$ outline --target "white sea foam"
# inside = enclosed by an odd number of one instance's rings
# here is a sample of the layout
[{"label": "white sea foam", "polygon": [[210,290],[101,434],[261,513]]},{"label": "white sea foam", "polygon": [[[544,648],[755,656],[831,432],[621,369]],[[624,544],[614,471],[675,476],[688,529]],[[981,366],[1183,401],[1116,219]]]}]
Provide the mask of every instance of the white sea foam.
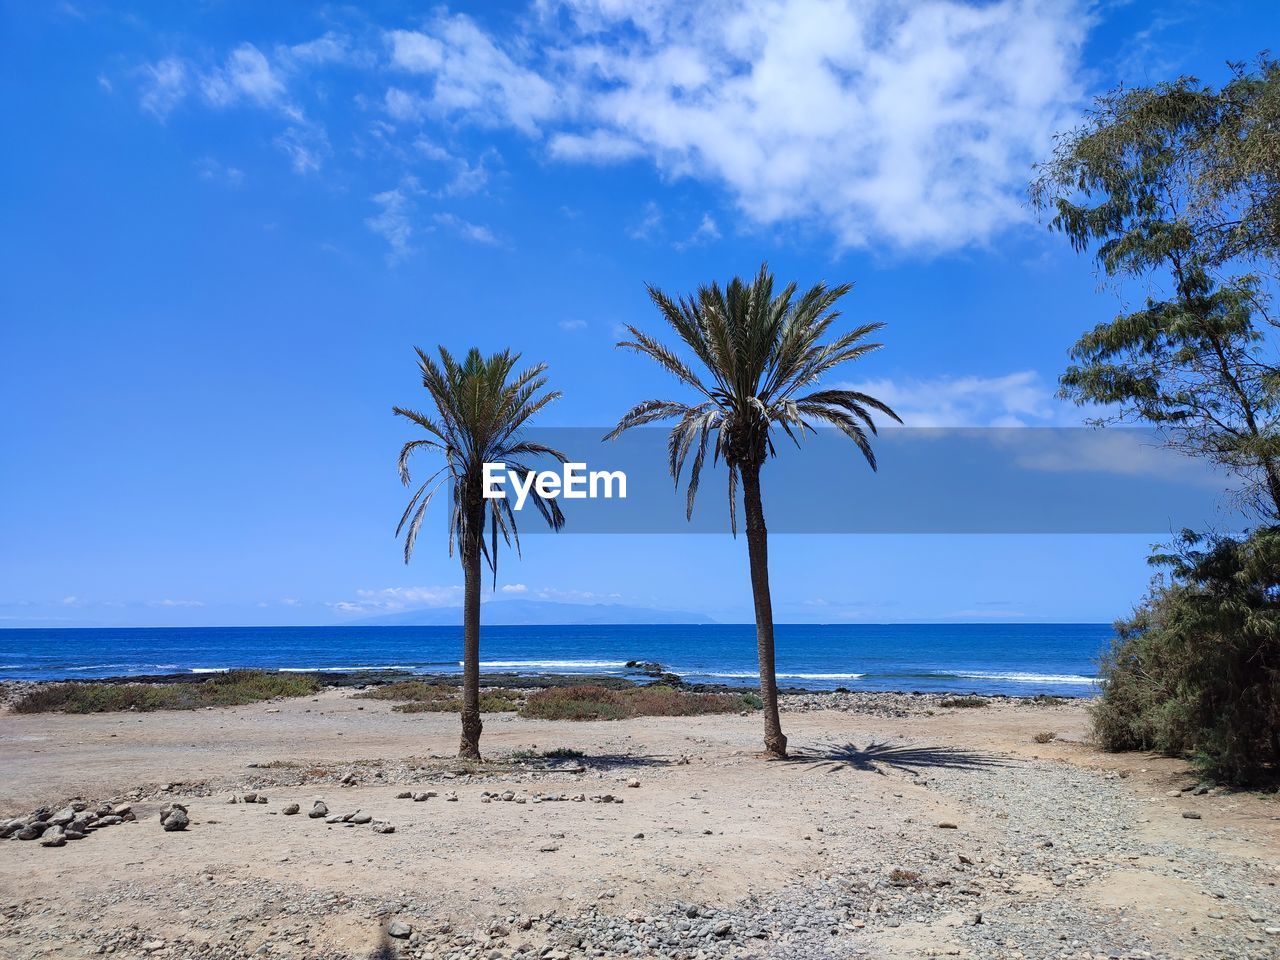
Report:
[{"label": "white sea foam", "polygon": [[835,680],[854,680],[863,678],[866,675],[862,673],[776,673],[777,678],[794,679]]},{"label": "white sea foam", "polygon": [[1085,685],[1097,684],[1097,678],[1079,675],[1045,674],[1013,671],[1009,672],[987,671],[945,671],[938,674],[968,679],[996,680],[1020,683],[1047,683]]},{"label": "white sea foam", "polygon": [[510,661],[481,661],[480,668],[487,669],[563,669],[569,670],[582,669],[617,669],[626,667],[626,661],[570,660],[512,660]]},{"label": "white sea foam", "polygon": [[71,667],[65,668],[69,671],[79,672],[104,669],[126,669],[137,666],[136,664],[124,664],[117,663],[113,664],[105,664]]},{"label": "white sea foam", "polygon": [[196,674],[204,674],[223,673],[228,672],[230,668],[190,668],[190,672]]}]

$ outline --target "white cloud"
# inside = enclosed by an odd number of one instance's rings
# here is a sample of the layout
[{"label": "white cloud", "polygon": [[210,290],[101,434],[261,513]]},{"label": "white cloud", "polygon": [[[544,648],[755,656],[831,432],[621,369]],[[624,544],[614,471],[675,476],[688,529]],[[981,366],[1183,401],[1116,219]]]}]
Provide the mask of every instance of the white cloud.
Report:
[{"label": "white cloud", "polygon": [[501,588],[501,592],[509,594],[522,594],[527,592],[529,588],[524,583],[513,583],[511,584],[504,584]]},{"label": "white cloud", "polygon": [[690,176],[726,187],[744,213],[761,225],[796,220],[821,222],[847,247],[887,241],[895,246],[945,249],[985,240],[1002,227],[1026,217],[1021,200],[1032,162],[1046,153],[1054,131],[1069,123],[1081,95],[1076,75],[1090,16],[1080,0],[998,0],[980,5],[946,0],[739,0],[708,9],[674,0],[646,4],[571,0],[544,4],[544,33],[491,37],[465,16],[441,17],[421,32],[391,31],[392,64],[433,80],[432,108],[476,123],[504,123],[533,136],[550,134],[549,153],[558,159],[614,162],[644,155],[668,176]]},{"label": "white cloud", "polygon": [[162,608],[197,608],[205,606],[204,602],[198,600],[184,599],[166,599],[148,601],[147,605],[151,607]]},{"label": "white cloud", "polygon": [[299,174],[308,174],[318,172],[330,151],[327,136],[321,127],[301,122],[285,129],[275,140],[275,145],[289,156],[292,169]]},{"label": "white cloud", "polygon": [[1073,406],[1055,397],[1053,388],[1035,371],[1026,370],[999,376],[946,376],[924,379],[883,379],[840,385],[867,393],[886,403],[897,412],[907,427],[1004,427],[1034,425],[1067,425],[1080,423],[1083,419]]},{"label": "white cloud", "polygon": [[587,325],[586,321],[579,319],[567,319],[559,321],[558,326],[562,331],[569,332],[576,332],[585,329]]},{"label": "white cloud", "polygon": [[721,234],[715,221],[709,213],[704,213],[698,226],[687,239],[676,243],[674,248],[681,250],[720,239]]},{"label": "white cloud", "polygon": [[471,121],[494,126],[512,126],[528,134],[536,134],[541,123],[562,111],[561,99],[555,85],[535,71],[519,64],[467,16],[459,14],[437,18],[425,32],[394,30],[387,33],[392,65],[410,74],[430,75],[433,82],[430,96],[422,102],[441,115],[464,110]]},{"label": "white cloud", "polygon": [[244,43],[229,54],[223,67],[203,76],[201,83],[202,94],[210,104],[217,107],[228,107],[247,100],[260,106],[276,105],[282,102],[286,93],[286,87],[263,53],[251,43]]},{"label": "white cloud", "polygon": [[414,232],[411,216],[414,205],[413,196],[421,192],[417,180],[408,176],[398,187],[374,195],[371,199],[379,208],[379,212],[365,220],[366,226],[385,240],[390,248],[388,260],[393,263],[403,260],[411,251],[410,242]]},{"label": "white cloud", "polygon": [[[690,178],[725,192],[747,228],[797,223],[815,227],[839,246],[942,251],[987,242],[1000,231],[1029,217],[1023,198],[1033,162],[1049,153],[1053,133],[1074,122],[1082,101],[1081,50],[1094,16],[1085,0],[722,0],[707,5],[668,0],[531,0],[525,15],[509,16],[490,32],[466,15],[439,11],[413,31],[388,24],[371,46],[331,33],[305,44],[273,46],[270,58],[251,42],[234,47],[219,67],[194,74],[186,62],[170,57],[144,69],[142,107],[162,119],[185,99],[193,74],[210,106],[250,103],[280,112],[292,127],[279,140],[299,172],[316,170],[327,149],[305,139],[301,98],[310,95],[327,111],[379,104],[390,153],[411,166],[418,125],[429,121],[520,132],[550,159],[564,163],[647,161],[666,179]],[[336,65],[361,70],[375,97],[328,101],[322,72]],[[459,170],[452,189],[461,194],[484,186],[482,170]],[[714,221],[682,243],[714,239]]]},{"label": "white cloud", "polygon": [[203,157],[197,162],[196,166],[199,177],[204,180],[222,182],[230,186],[237,187],[243,183],[244,173],[240,168],[223,164],[214,157]]},{"label": "white cloud", "polygon": [[443,607],[454,606],[460,603],[463,595],[461,586],[419,586],[415,587],[393,587],[378,589],[362,589],[355,591],[358,599],[332,602],[325,604],[341,614],[374,614],[429,607]]},{"label": "white cloud", "polygon": [[630,228],[627,232],[632,239],[645,240],[651,239],[663,229],[663,214],[660,208],[654,201],[647,201],[641,220]]},{"label": "white cloud", "polygon": [[188,75],[186,66],[181,59],[171,57],[143,67],[141,72],[143,77],[140,103],[141,107],[162,120],[185,98],[188,87]]},{"label": "white cloud", "polygon": [[470,222],[451,213],[436,213],[433,218],[435,222],[456,232],[467,240],[487,245],[497,245],[499,242],[497,238],[487,226]]}]

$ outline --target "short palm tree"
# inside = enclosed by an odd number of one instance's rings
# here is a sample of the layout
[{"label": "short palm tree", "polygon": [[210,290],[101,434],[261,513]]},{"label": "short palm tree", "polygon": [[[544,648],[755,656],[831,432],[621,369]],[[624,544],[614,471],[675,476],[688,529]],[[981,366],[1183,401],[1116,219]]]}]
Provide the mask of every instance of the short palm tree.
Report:
[{"label": "short palm tree", "polygon": [[[505,351],[485,357],[473,347],[460,364],[441,346],[438,363],[416,347],[422,381],[435,408],[435,417],[397,406],[392,411],[421,427],[429,436],[404,443],[397,464],[403,484],[410,486],[409,460],[417,450],[439,451],[445,463],[417,487],[396,529],[397,536],[404,530],[404,562],[409,563],[427,507],[440,486],[448,484],[450,495],[449,549],[452,556],[456,542],[464,574],[463,628],[464,640],[460,759],[480,759],[479,742],[482,730],[479,694],[480,611],[482,562],[487,564],[496,579],[499,540],[520,550],[516,517],[509,500],[483,498],[483,466],[486,462],[505,463],[508,470],[527,474],[526,457],[548,456],[564,462],[566,458],[561,452],[524,438],[520,432],[536,413],[561,394],[546,390],[545,364],[539,364],[512,375],[520,355]],[[565,521],[556,500],[541,498],[534,486],[529,497],[545,521],[557,531]]]},{"label": "short palm tree", "polygon": [[607,438],[613,439],[627,429],[662,420],[678,419],[669,436],[669,467],[676,484],[691,453],[685,512],[690,518],[709,444],[715,461],[723,458],[727,467],[731,527],[736,537],[736,487],[741,482],[756,624],[761,693],[765,715],[765,745],[768,756],[785,757],[787,740],[780,727],[775,670],[774,631],[768,572],[767,535],[759,480],[765,459],[776,455],[774,440],[777,429],[797,443],[815,422],[832,426],[854,441],[873,470],[877,463],[866,431],[877,432],[871,410],[902,421],[885,403],[856,390],[816,388],[817,380],[837,366],[859,358],[882,346],[864,339],[883,324],[865,324],[824,343],[823,338],[840,315],[834,306],[852,287],[816,285],[797,298],[794,282],[775,295],[773,277],[764,264],[752,283],[735,277],[724,290],[714,283],[686,298],[673,299],[651,285],[647,291],[662,315],[704,370],[698,372],[668,346],[628,325],[632,339],[617,345],[649,356],[699,397],[695,403],[650,399],[630,409]]}]

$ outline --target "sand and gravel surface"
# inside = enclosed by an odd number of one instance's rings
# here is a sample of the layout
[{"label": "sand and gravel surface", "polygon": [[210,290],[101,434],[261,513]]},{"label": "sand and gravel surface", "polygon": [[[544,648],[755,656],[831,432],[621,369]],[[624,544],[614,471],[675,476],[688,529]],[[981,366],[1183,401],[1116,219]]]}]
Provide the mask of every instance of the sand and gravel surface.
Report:
[{"label": "sand and gravel surface", "polygon": [[[0,841],[0,958],[110,956],[131,958],[600,957],[967,958],[1280,958],[1280,804],[1275,797],[1200,788],[1183,763],[1154,756],[1101,754],[1088,745],[1084,706],[1007,701],[984,708],[945,709],[933,698],[881,695],[788,698],[784,720],[798,759],[771,763],[758,759],[759,715],[577,723],[486,716],[484,767],[468,770],[455,763],[456,715],[393,713],[388,703],[333,690],[305,699],[193,712],[76,716],[0,714],[0,818],[82,802],[129,804],[135,817],[54,848],[15,839]],[[162,830],[159,811],[175,801],[186,807],[191,824],[183,831]],[[583,752],[582,759],[529,757],[558,747]],[[266,802],[227,802],[248,792],[266,795]],[[330,817],[307,816],[320,798]]]}]

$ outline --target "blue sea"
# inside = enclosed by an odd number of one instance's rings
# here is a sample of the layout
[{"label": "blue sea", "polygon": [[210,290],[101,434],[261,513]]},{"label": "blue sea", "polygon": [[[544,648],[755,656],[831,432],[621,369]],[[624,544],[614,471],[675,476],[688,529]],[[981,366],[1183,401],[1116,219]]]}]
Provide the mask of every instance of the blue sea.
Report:
[{"label": "blue sea", "polygon": [[[850,624],[842,625],[780,625],[775,629],[779,685],[812,689],[920,691],[1020,695],[1094,695],[1097,658],[1114,636],[1108,624]],[[330,626],[322,627],[269,627],[0,629],[0,679],[85,679],[155,674],[212,672],[238,667],[334,672],[367,669],[391,669],[434,674],[460,671],[461,628],[439,626]],[[490,672],[634,675],[625,665],[628,660],[656,661],[691,682],[752,686],[757,676],[753,625],[486,626],[482,634],[482,671]]]}]

